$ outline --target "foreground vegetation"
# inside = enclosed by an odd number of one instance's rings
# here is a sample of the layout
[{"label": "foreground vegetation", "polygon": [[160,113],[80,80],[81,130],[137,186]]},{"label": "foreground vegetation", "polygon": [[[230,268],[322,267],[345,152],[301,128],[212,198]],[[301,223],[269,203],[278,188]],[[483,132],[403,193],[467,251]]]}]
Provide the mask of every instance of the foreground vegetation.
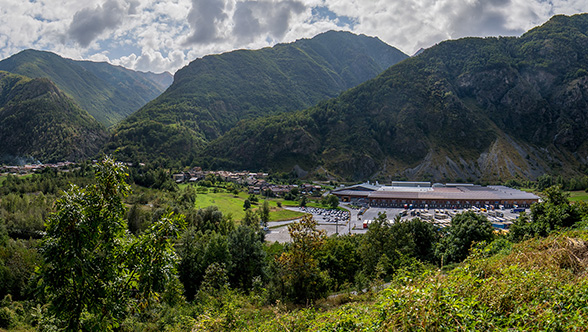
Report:
[{"label": "foreground vegetation", "polygon": [[588,282],[585,275],[588,262],[587,232],[583,230],[557,233],[549,237],[530,240],[514,245],[505,240],[498,240],[489,245],[478,246],[462,265],[447,272],[421,266],[415,266],[398,271],[389,284],[368,294],[354,295],[345,293],[329,301],[318,302],[315,307],[290,309],[280,304],[263,308],[256,317],[252,317],[250,307],[237,307],[229,318],[226,311],[220,310],[198,316],[194,321],[195,326],[203,330],[219,330],[236,328],[247,331],[398,331],[475,330],[479,331],[496,330],[553,330],[558,331],[583,330],[588,322],[588,309],[585,305],[587,300]]},{"label": "foreground vegetation", "polygon": [[[387,224],[385,215],[380,215],[364,235],[328,236],[316,228],[316,222],[308,216],[289,226],[291,244],[265,243],[261,222],[268,222],[273,209],[267,200],[255,208],[246,208],[239,222],[213,206],[195,209],[198,187],[178,187],[167,177],[128,170],[108,158],[95,169],[86,164],[70,172],[36,175],[23,179],[7,176],[0,189],[0,327],[11,330],[140,331],[217,331],[226,330],[281,331],[491,330],[565,330],[585,328],[588,254],[588,209],[585,203],[570,204],[560,187],[548,187],[544,192],[544,202],[533,205],[530,215],[522,214],[507,236],[495,234],[487,219],[469,212],[456,216],[449,227],[440,230],[418,219]],[[151,189],[128,185],[128,179],[143,183],[151,182]],[[240,202],[253,197],[230,191]]]}]

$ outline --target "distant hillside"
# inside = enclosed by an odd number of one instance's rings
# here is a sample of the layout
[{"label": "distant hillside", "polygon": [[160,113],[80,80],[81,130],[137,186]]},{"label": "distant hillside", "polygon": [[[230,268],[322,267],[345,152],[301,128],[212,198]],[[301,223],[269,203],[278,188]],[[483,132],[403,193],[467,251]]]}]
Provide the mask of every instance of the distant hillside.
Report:
[{"label": "distant hillside", "polygon": [[588,15],[558,16],[517,38],[468,38],[444,42],[394,66],[376,78],[344,93],[339,97],[304,111],[243,122],[208,147],[200,160],[209,166],[290,171],[296,164],[309,172],[318,168],[348,179],[418,179],[438,181],[481,180],[497,181],[512,178],[534,178],[546,172],[569,175],[588,172]]},{"label": "distant hillside", "polygon": [[166,92],[121,123],[116,130],[108,146],[110,150],[118,149],[126,158],[133,157],[152,159],[158,157],[176,160],[188,160],[209,141],[218,137],[234,126],[239,120],[304,109],[321,100],[333,97],[343,91],[374,77],[390,66],[406,58],[405,54],[375,38],[343,32],[330,31],[315,37],[259,50],[241,50],[197,59],[175,74],[174,82]]},{"label": "distant hillside", "polygon": [[169,73],[157,74],[136,72],[125,68],[104,63],[85,61],[77,61],[63,58],[53,53],[33,50],[26,50],[0,61],[0,70],[35,78],[45,77],[51,80],[63,91],[73,98],[80,107],[86,110],[97,120],[105,126],[112,126],[159,95],[171,84],[172,78]]},{"label": "distant hillside", "polygon": [[95,155],[107,137],[104,128],[85,111],[80,109],[73,101],[62,92],[48,79],[32,79],[22,76],[0,71],[0,162],[10,162],[15,159],[26,158],[47,162],[82,159]]}]

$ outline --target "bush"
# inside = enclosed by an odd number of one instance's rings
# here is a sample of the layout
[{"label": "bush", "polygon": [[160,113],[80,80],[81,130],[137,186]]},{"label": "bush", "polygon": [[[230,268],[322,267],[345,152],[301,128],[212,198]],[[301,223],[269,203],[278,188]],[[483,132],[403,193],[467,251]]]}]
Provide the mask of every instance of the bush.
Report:
[{"label": "bush", "polygon": [[10,328],[13,323],[14,319],[14,314],[10,309],[6,307],[2,307],[1,309],[0,307],[0,328],[2,328],[6,329]]}]

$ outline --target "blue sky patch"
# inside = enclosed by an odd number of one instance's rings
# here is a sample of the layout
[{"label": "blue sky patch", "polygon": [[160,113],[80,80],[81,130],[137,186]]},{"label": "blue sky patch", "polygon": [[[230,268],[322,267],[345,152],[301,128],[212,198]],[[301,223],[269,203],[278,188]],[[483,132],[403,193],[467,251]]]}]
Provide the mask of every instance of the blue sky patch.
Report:
[{"label": "blue sky patch", "polygon": [[335,22],[337,26],[342,27],[350,27],[352,30],[357,23],[357,19],[347,16],[339,16],[327,7],[323,6],[317,6],[312,8],[312,18],[311,23],[321,20],[326,19]]}]

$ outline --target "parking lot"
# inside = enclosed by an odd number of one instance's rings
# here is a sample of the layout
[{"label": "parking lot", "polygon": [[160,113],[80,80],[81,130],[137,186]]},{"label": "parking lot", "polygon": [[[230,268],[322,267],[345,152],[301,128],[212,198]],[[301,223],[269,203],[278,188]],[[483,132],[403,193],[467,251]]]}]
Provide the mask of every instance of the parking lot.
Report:
[{"label": "parking lot", "polygon": [[[424,209],[406,210],[402,208],[381,208],[371,207],[364,211],[359,209],[353,208],[345,204],[339,205],[345,208],[349,211],[348,215],[323,209],[305,208],[287,208],[296,211],[311,213],[318,224],[317,228],[326,231],[327,236],[335,234],[355,234],[364,233],[368,230],[363,227],[365,221],[376,219],[380,213],[385,213],[391,223],[397,215],[406,214],[402,219],[407,219],[419,217],[425,220],[428,218],[436,223],[448,225],[453,215],[467,211],[466,209]],[[272,242],[276,241],[284,243],[290,241],[287,225],[293,221],[271,222],[268,225],[270,229],[266,236],[266,240]],[[483,211],[480,209],[475,212],[486,215],[496,228],[502,228],[503,221],[510,221],[515,220],[519,213],[514,213],[508,210]],[[501,218],[495,216],[503,214]],[[411,216],[411,210],[415,215]],[[529,213],[528,208],[525,212]]]}]

